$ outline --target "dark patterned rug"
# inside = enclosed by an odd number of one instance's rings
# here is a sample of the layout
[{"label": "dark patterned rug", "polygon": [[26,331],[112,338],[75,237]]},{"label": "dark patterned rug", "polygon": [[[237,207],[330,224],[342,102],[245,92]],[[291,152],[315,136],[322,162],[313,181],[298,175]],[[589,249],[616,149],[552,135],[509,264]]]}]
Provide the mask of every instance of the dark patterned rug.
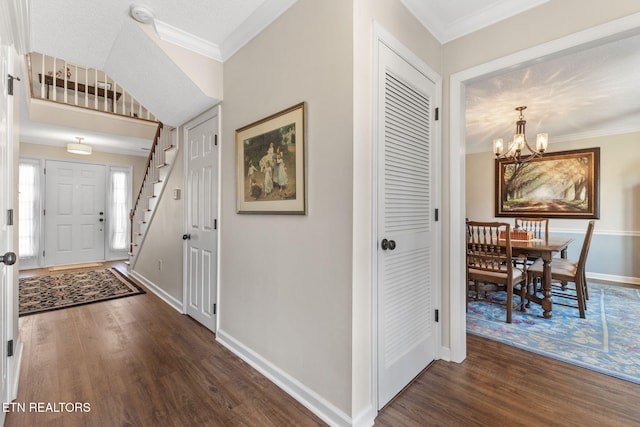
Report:
[{"label": "dark patterned rug", "polygon": [[114,268],[103,269],[19,279],[19,316],[22,316],[98,302],[145,293],[141,288],[121,272]]}]

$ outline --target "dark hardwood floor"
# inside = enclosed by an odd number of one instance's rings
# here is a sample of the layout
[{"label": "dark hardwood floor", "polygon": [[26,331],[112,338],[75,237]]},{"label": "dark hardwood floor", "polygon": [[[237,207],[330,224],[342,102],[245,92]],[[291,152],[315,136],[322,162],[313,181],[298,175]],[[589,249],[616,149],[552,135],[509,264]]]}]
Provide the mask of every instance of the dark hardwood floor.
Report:
[{"label": "dark hardwood floor", "polygon": [[[153,294],[146,294],[28,316],[20,317],[20,335],[25,344],[17,401],[26,405],[26,413],[12,412],[7,414],[5,426],[154,426],[316,426],[325,424],[295,400],[214,340],[214,334],[186,316],[180,314]],[[38,403],[78,402],[90,404],[90,413],[29,413],[29,404]],[[30,271],[22,276],[47,272]]]},{"label": "dark hardwood floor", "polygon": [[[6,426],[314,426],[325,424],[284,392],[216,342],[213,334],[186,316],[181,315],[152,294],[147,294],[19,318],[24,350],[17,403],[26,403],[27,413],[11,412],[7,414]],[[640,426],[640,386],[530,353],[492,341],[468,335],[468,358],[461,364],[436,361],[378,415],[375,426]],[[77,402],[90,404],[90,412],[66,412],[28,413],[29,403]]]},{"label": "dark hardwood floor", "polygon": [[460,364],[437,361],[426,370],[395,400],[381,412],[376,421],[376,426],[558,426],[566,427],[617,426],[640,426],[640,385],[621,380],[535,354],[483,338],[467,334],[468,358]]}]

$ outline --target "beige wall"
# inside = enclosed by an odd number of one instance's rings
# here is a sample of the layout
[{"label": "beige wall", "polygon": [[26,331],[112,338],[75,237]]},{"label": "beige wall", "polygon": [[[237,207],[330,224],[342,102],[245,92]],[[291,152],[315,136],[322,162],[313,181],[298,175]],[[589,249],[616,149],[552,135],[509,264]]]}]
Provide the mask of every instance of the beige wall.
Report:
[{"label": "beige wall", "polygon": [[[277,20],[224,64],[224,99],[222,118],[221,166],[220,301],[219,333],[230,337],[343,412],[349,414],[351,409],[352,223],[352,121],[353,117],[352,94],[352,4],[343,0],[300,0]],[[236,213],[236,179],[234,130],[301,102],[306,102],[306,150],[308,215],[249,215]]]},{"label": "beige wall", "polygon": [[[174,299],[176,304],[182,304],[183,298],[183,243],[182,236],[184,228],[184,171],[183,146],[182,142],[179,146],[179,151],[172,163],[172,168],[163,193],[154,212],[153,225],[149,230],[133,267],[134,271],[152,283],[169,296]],[[174,189],[180,189],[181,195],[180,200],[173,200],[172,193]]]}]

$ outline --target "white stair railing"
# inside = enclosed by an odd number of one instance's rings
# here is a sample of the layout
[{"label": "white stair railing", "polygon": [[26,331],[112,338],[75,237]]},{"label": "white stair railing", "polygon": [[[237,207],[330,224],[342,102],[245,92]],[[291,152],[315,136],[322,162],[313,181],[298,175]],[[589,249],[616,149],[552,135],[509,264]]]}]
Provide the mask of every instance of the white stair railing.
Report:
[{"label": "white stair railing", "polygon": [[28,54],[29,75],[31,83],[31,91],[32,97],[105,112],[144,120],[157,121],[156,117],[149,111],[120,85],[103,71],[92,68],[88,68],[54,57],[35,52]]},{"label": "white stair railing", "polygon": [[149,156],[142,184],[130,214],[130,246],[128,263],[130,267],[134,265],[147,232],[150,226],[160,197],[166,184],[172,162],[176,155],[175,136],[174,129],[165,129],[160,123]]}]

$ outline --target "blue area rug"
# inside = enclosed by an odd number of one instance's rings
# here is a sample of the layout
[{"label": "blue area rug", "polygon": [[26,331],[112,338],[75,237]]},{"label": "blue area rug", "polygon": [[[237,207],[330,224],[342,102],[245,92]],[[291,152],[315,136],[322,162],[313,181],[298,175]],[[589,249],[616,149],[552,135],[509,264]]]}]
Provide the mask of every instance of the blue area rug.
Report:
[{"label": "blue area rug", "polygon": [[[489,292],[487,296],[490,300],[470,301],[467,316],[467,332],[602,373],[640,384],[640,289],[590,283],[586,315],[586,319],[579,319],[578,309],[554,304],[552,311],[552,319],[544,319],[542,315],[543,309],[538,305],[532,303],[525,313],[513,309],[513,324],[507,324],[504,304],[506,292]],[[553,300],[558,302],[562,299],[554,296]]]}]

